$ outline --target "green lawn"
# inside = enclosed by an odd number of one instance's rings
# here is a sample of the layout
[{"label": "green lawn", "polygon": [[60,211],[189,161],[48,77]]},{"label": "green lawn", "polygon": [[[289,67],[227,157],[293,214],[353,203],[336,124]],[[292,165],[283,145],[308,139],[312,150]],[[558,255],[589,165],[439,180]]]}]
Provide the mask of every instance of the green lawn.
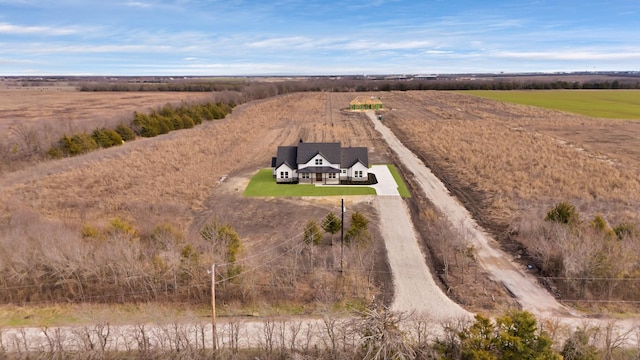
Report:
[{"label": "green lawn", "polygon": [[288,197],[311,196],[326,196],[359,195],[376,195],[376,191],[373,188],[361,186],[321,186],[317,187],[311,184],[277,184],[275,180],[272,176],[272,168],[261,169],[251,180],[244,192],[243,196],[251,197],[256,196],[273,196]]},{"label": "green lawn", "polygon": [[397,169],[394,165],[388,165],[388,167],[395,180],[398,185],[398,190],[401,197],[406,198],[410,198],[411,196],[410,192],[409,191],[400,174]]},{"label": "green lawn", "polygon": [[630,90],[547,90],[545,91],[465,91],[461,93],[508,102],[529,105],[581,114],[586,116],[619,119],[640,119],[640,91]]}]

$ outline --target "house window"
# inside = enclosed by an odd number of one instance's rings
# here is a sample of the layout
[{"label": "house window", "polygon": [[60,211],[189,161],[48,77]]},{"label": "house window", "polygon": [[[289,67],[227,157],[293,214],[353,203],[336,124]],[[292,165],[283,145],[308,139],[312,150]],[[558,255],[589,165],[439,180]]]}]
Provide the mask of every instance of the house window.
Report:
[{"label": "house window", "polygon": [[310,174],[308,173],[302,173],[302,179],[308,179],[310,178]]},{"label": "house window", "polygon": [[315,165],[323,165],[323,159],[315,159]]},{"label": "house window", "polygon": [[342,174],[347,174],[347,170],[345,169],[343,169],[341,170]]},{"label": "house window", "polygon": [[289,178],[289,172],[281,172],[280,175],[281,178]]},{"label": "house window", "polygon": [[356,171],[355,172],[354,178],[355,177],[363,177],[363,171],[359,170],[358,170]]},{"label": "house window", "polygon": [[328,178],[333,179],[335,179],[336,178],[336,174],[334,173],[329,173],[328,176]]}]

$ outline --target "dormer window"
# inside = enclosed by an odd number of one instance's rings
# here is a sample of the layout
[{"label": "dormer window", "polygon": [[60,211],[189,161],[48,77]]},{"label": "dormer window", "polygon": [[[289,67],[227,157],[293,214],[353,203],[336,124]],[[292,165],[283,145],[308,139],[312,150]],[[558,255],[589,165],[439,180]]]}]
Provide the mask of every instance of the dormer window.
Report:
[{"label": "dormer window", "polygon": [[323,165],[323,159],[315,159],[315,165]]}]

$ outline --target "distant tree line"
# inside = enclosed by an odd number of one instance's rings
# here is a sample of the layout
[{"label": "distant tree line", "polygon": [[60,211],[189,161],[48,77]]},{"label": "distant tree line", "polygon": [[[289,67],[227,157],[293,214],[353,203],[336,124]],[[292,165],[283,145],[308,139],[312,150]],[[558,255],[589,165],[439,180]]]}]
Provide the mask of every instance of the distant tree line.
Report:
[{"label": "distant tree line", "polygon": [[135,140],[136,136],[147,137],[153,137],[176,130],[191,128],[207,120],[223,119],[235,106],[235,102],[225,103],[220,102],[216,103],[209,102],[202,104],[184,104],[177,107],[167,104],[158,110],[154,110],[147,114],[135,112],[133,118],[129,124],[121,123],[113,129],[104,128],[96,129],[90,134],[84,132],[71,135],[64,135],[49,149],[48,155],[53,158],[59,158],[80,155],[101,148],[107,148],[120,145],[127,141]]},{"label": "distant tree line", "polygon": [[214,92],[226,90],[233,91],[240,91],[244,85],[242,82],[219,82],[187,82],[165,83],[86,83],[78,86],[78,90],[85,92],[107,92],[111,91],[116,92],[145,92],[149,91],[162,92]]},{"label": "distant tree line", "polygon": [[541,90],[564,89],[640,89],[640,82],[635,78],[626,78],[610,80],[600,79],[585,81],[567,81],[554,78],[547,81],[539,78],[535,80],[524,77],[520,79],[495,77],[490,79],[469,79],[444,78],[428,80],[421,79],[405,80],[397,80],[346,78],[342,79],[316,78],[305,80],[290,80],[277,82],[255,81],[226,81],[220,82],[215,80],[208,82],[152,83],[126,83],[84,84],[78,88],[82,91],[191,91],[195,92],[230,91],[243,93],[246,101],[250,101],[293,92],[320,91],[343,92],[396,91],[423,90]]}]

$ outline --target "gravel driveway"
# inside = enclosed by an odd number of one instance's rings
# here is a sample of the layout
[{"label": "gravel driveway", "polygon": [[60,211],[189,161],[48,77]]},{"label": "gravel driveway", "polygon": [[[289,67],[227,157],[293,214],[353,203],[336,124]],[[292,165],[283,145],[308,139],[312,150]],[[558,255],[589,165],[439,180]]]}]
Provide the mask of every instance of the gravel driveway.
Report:
[{"label": "gravel driveway", "polygon": [[391,270],[392,268],[395,293],[392,310],[407,312],[417,312],[427,314],[435,320],[444,320],[471,316],[471,314],[447,297],[437,285],[426,263],[420,248],[407,206],[400,196],[383,195],[376,198],[380,219],[382,234],[384,238]]},{"label": "gravel driveway", "polygon": [[[536,280],[517,264],[511,260],[511,256],[499,249],[498,243],[480,228],[466,209],[450,194],[446,188],[421,160],[401,143],[399,139],[385,126],[377,119],[373,110],[366,113],[374,124],[375,128],[382,136],[404,164],[414,174],[416,182],[422,189],[427,197],[458,229],[466,234],[477,249],[477,257],[480,264],[492,277],[496,281],[502,284],[516,299],[523,309],[538,315],[550,317],[572,315],[570,310],[555,300],[553,296],[540,286]],[[384,208],[388,205],[385,200],[381,200],[380,206],[383,229],[386,244],[394,246],[393,238],[402,230],[398,225],[401,217],[410,217],[399,212],[394,216]],[[396,304],[410,304],[412,300],[401,298],[404,296],[419,297],[421,293],[403,292],[399,287]],[[406,258],[401,266],[408,266],[409,260],[418,262],[418,258]],[[409,227],[414,232],[410,220],[402,226]],[[395,280],[395,264],[390,260]],[[430,285],[425,282],[420,286],[430,287],[436,284]],[[428,292],[436,290],[425,289],[420,291]],[[419,264],[411,264],[417,268]],[[447,303],[443,307],[450,307]],[[391,227],[390,231],[385,228]]]}]

